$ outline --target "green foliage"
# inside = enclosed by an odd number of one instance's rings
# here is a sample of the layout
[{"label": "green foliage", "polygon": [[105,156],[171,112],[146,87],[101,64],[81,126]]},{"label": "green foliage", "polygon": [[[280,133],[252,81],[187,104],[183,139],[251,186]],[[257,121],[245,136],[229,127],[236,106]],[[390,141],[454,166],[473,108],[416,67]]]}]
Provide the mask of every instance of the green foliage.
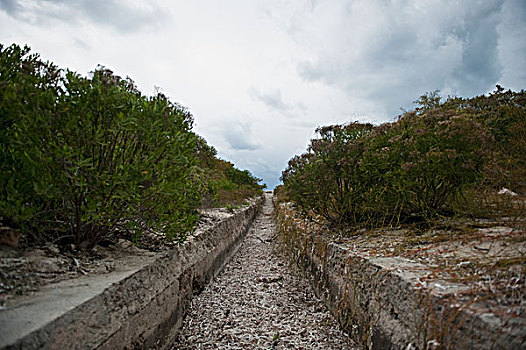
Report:
[{"label": "green foliage", "polygon": [[[452,111],[434,109],[420,116],[415,113],[407,113],[395,123],[378,127],[372,135],[363,158],[363,169],[370,174],[374,174],[368,187],[375,195],[374,201],[370,198],[374,205],[370,215],[374,216],[380,207],[382,211],[382,217],[405,220],[410,217],[420,217],[429,219],[448,212],[450,205],[466,186],[478,180],[482,175],[485,154],[483,150],[488,138],[484,131],[476,121],[468,115],[459,116]],[[389,215],[392,211],[396,216]]]},{"label": "green foliage", "polygon": [[[56,101],[60,91],[61,73],[56,66],[40,61],[37,55],[29,55],[29,48],[14,45],[7,47],[0,46],[0,163],[1,185],[0,207],[2,219],[12,226],[26,224],[35,216],[41,216],[52,215],[53,205],[50,200],[46,200],[46,192],[50,191],[50,186],[43,181],[43,175],[38,166],[34,164],[33,159],[42,156],[42,150],[24,147],[24,132],[27,130],[30,118],[44,118],[57,112]],[[41,130],[39,124],[36,130]]]},{"label": "green foliage", "polygon": [[[208,189],[216,185],[206,173],[217,171],[216,164],[225,162],[215,158],[216,152],[191,130],[193,121],[190,113],[161,94],[153,97],[142,96],[130,79],[122,79],[103,67],[98,67],[88,79],[70,71],[63,71],[52,64],[43,62],[27,48],[12,45],[8,47],[0,46],[0,218],[3,223],[24,231],[32,243],[57,239],[65,235],[81,247],[90,248],[118,230],[130,230],[138,232],[145,228],[163,231],[169,239],[183,240],[188,232],[192,230],[198,218],[197,208]],[[223,177],[234,185],[256,188],[257,182],[248,172],[236,170],[230,162]]]},{"label": "green foliage", "polygon": [[439,94],[440,90],[434,90],[436,91],[425,93],[426,94],[420,96],[420,98],[416,100],[412,102],[417,105],[416,111],[418,114],[422,114],[426,112],[427,111],[440,107],[440,104],[441,98]]},{"label": "green foliage", "polygon": [[406,112],[395,122],[375,126],[357,123],[329,126],[317,129],[319,137],[313,140],[306,153],[292,158],[282,175],[284,186],[280,191],[280,197],[289,197],[306,217],[322,217],[331,224],[337,226],[359,225],[372,226],[396,225],[402,222],[421,220],[429,221],[439,216],[455,214],[465,199],[466,191],[472,192],[474,186],[492,186],[495,190],[507,184],[509,188],[519,191],[524,189],[526,138],[526,97],[524,91],[516,93],[500,89],[488,96],[479,96],[472,99],[450,98],[442,103],[437,91],[423,95],[416,102],[420,106],[413,112]]},{"label": "green foliage", "polygon": [[358,170],[364,147],[363,141],[372,130],[373,126],[369,124],[352,123],[347,125],[339,125],[329,126],[317,129],[320,138],[313,140],[307,153],[295,157],[289,161],[288,168],[282,173],[282,179],[292,200],[296,202],[303,213],[307,214],[311,211],[315,214],[323,217],[329,221],[338,224],[348,220],[358,213],[358,207],[363,190],[359,187],[361,174]]},{"label": "green foliage", "polygon": [[260,179],[256,178],[247,170],[239,170],[231,163],[215,157],[215,150],[204,143],[203,149],[210,148],[201,153],[199,164],[201,182],[207,186],[202,189],[202,207],[236,207],[244,202],[247,198],[261,195],[265,185],[259,185]]},{"label": "green foliage", "polygon": [[482,95],[470,99],[456,98],[449,98],[441,108],[454,109],[463,114],[470,113],[494,139],[491,145],[491,158],[487,163],[485,171],[485,180],[488,185],[495,188],[505,187],[518,192],[526,192],[526,137],[526,91],[514,92],[505,89],[498,85],[496,91],[488,95]]}]

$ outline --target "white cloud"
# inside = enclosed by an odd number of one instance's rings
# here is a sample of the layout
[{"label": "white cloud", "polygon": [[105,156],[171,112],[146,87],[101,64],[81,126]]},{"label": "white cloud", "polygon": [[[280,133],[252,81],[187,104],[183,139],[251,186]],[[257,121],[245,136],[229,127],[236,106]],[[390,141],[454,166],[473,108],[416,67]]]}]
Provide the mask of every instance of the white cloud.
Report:
[{"label": "white cloud", "polygon": [[526,60],[526,3],[521,0],[508,0],[503,3],[499,25],[497,27],[498,35],[498,53],[500,61],[503,65],[502,76],[499,80],[502,86],[516,90],[525,89],[526,75]]},{"label": "white cloud", "polygon": [[280,88],[267,93],[264,93],[253,87],[250,87],[247,92],[252,99],[263,103],[272,109],[276,109],[281,111],[285,111],[290,110],[292,106],[284,102],[282,96]]},{"label": "white cloud", "polygon": [[496,26],[499,18],[501,2],[479,1],[431,1],[427,2],[413,1],[408,2],[373,0],[341,1],[319,1],[316,6],[299,5],[289,18],[274,17],[291,36],[300,44],[311,48],[312,58],[298,63],[298,72],[307,81],[319,81],[346,91],[349,97],[374,101],[379,111],[371,110],[366,112],[373,114],[386,109],[392,117],[399,107],[410,107],[410,101],[423,92],[437,89],[444,89],[456,94],[471,95],[486,91],[494,86],[501,74],[501,63],[498,58]]},{"label": "white cloud", "polygon": [[155,27],[167,19],[168,11],[155,3],[132,0],[106,0],[102,1],[80,0],[43,0],[39,1],[31,0],[1,0],[0,9],[4,10],[7,14],[19,20],[39,26],[46,25],[52,25],[53,21],[77,23],[89,22],[106,26],[117,30],[122,33],[130,33],[142,30],[148,27]]},{"label": "white cloud", "polygon": [[28,44],[45,58],[86,75],[100,63],[122,76],[130,76],[144,93],[153,93],[156,85],[174,101],[188,107],[194,115],[198,132],[217,148],[221,156],[252,172],[273,188],[290,157],[304,150],[317,126],[355,120],[380,122],[393,119],[401,108],[412,108],[412,101],[425,92],[441,89],[443,93],[470,96],[487,92],[497,84],[517,90],[526,87],[526,6],[523,0],[431,0],[427,1],[343,0],[318,0],[214,1],[208,0],[147,2],[135,0],[0,0],[0,43]]},{"label": "white cloud", "polygon": [[226,140],[230,146],[230,148],[237,151],[242,150],[256,150],[262,147],[261,146],[254,136],[251,129],[251,125],[248,123],[240,122],[236,122],[229,125],[225,125],[224,136]]}]

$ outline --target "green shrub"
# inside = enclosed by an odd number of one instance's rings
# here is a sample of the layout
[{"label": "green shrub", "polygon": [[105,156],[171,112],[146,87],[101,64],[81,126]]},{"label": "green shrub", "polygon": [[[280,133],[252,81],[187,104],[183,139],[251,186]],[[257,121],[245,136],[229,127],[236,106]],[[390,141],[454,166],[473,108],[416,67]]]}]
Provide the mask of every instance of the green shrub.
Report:
[{"label": "green shrub", "polygon": [[184,239],[185,233],[192,229],[198,218],[196,208],[200,200],[198,191],[189,174],[196,163],[196,136],[192,131],[192,117],[184,108],[172,103],[162,95],[148,98],[141,95],[130,80],[123,80],[105,68],[98,68],[91,78],[84,78],[70,71],[65,72],[48,63],[41,62],[36,55],[29,55],[29,49],[14,45],[0,48],[0,93],[2,130],[0,135],[1,153],[1,215],[4,222],[33,235],[32,239],[46,239],[46,235],[56,236],[73,234],[76,244],[82,247],[91,247],[120,228],[136,230],[146,227],[164,231],[169,238]]},{"label": "green shrub", "polygon": [[[33,218],[38,217],[43,221],[52,220],[53,210],[53,204],[51,200],[46,200],[45,194],[49,186],[43,179],[42,171],[32,160],[43,152],[39,149],[31,149],[24,145],[24,133],[27,128],[29,118],[45,118],[50,115],[57,112],[57,100],[62,79],[60,70],[54,65],[40,61],[37,54],[29,54],[29,47],[21,48],[15,45],[3,48],[0,44],[0,173],[1,178],[0,215],[4,223],[14,227],[19,226],[23,229],[30,224]],[[42,227],[35,223],[34,228]],[[35,129],[40,130],[39,124]]]},{"label": "green shrub", "polygon": [[337,125],[318,128],[319,138],[312,141],[307,153],[292,158],[282,176],[285,186],[290,197],[306,215],[310,212],[323,217],[334,224],[351,221],[357,221],[360,209],[361,199],[364,193],[363,182],[360,178],[363,174],[359,170],[359,165],[364,149],[364,141],[366,137],[372,131],[372,124],[367,124],[352,123],[347,125]]},{"label": "green shrub", "polygon": [[377,220],[381,217],[397,221],[417,216],[428,219],[447,213],[450,201],[460,194],[466,186],[475,182],[482,176],[485,153],[483,146],[488,143],[488,138],[479,124],[469,115],[459,116],[453,111],[434,109],[419,116],[415,113],[406,113],[395,123],[378,127],[368,141],[367,149],[362,160],[362,170],[369,175],[370,209],[370,216]]},{"label": "green shrub", "polygon": [[494,140],[492,148],[491,160],[487,164],[485,172],[485,183],[494,188],[500,188],[505,187],[518,192],[526,193],[526,139],[526,92],[522,89],[519,93],[504,89],[497,84],[497,90],[491,94],[478,96],[470,99],[456,98],[449,98],[441,108],[453,108],[462,113],[472,114]]},{"label": "green shrub", "polygon": [[485,161],[491,149],[491,138],[475,116],[452,109],[436,108],[438,102],[434,93],[426,99],[425,107],[417,111],[405,113],[398,121],[377,126],[355,123],[318,128],[319,137],[313,140],[306,153],[291,159],[282,176],[286,192],[304,215],[312,217],[320,216],[335,226],[361,225],[372,226],[395,225],[401,222],[418,219],[430,220],[440,215],[452,214],[453,204],[467,187],[483,178]]},{"label": "green shrub", "polygon": [[218,158],[214,158],[207,161],[207,163],[200,166],[203,171],[203,180],[207,185],[206,189],[203,193],[203,198],[202,203],[203,207],[216,207],[235,206],[245,202],[247,198],[258,196],[262,194],[262,191],[265,186],[258,183],[262,179],[255,178],[248,170],[239,170],[231,163]]},{"label": "green shrub", "polygon": [[216,207],[237,206],[245,202],[247,198],[258,196],[262,194],[262,189],[267,186],[258,184],[262,180],[255,177],[247,170],[240,170],[234,167],[232,163],[216,157],[217,153],[214,147],[209,146],[204,139],[198,138],[198,165],[195,169],[194,174],[195,180],[198,185],[202,197],[201,206],[204,208]]}]

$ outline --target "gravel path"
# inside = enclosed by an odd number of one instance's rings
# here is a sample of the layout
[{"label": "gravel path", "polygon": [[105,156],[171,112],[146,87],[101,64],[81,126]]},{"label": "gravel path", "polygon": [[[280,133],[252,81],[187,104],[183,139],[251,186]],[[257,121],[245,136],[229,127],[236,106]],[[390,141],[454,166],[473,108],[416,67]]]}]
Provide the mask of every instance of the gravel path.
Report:
[{"label": "gravel path", "polygon": [[171,349],[358,349],[340,330],[321,301],[317,299],[307,281],[290,270],[287,262],[274,248],[272,238],[275,228],[272,218],[272,197],[267,193],[265,204],[237,253],[216,278],[202,293],[194,298],[178,341]]}]

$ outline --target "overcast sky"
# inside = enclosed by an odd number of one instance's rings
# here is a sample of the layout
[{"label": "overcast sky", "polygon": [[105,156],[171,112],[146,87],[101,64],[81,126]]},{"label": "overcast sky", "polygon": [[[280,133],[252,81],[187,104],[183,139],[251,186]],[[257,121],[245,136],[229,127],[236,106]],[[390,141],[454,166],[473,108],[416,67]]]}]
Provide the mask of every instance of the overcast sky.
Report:
[{"label": "overcast sky", "polygon": [[426,92],[440,89],[443,96],[452,95],[468,97],[493,91],[496,83],[514,90],[526,89],[526,0],[266,0],[158,0],[0,0],[0,43],[27,44],[44,58],[86,75],[100,63],[122,76],[130,76],[144,94],[153,94],[157,86],[173,101],[189,108],[195,119],[195,130],[217,149],[220,156],[260,177],[272,188],[279,182],[279,177],[289,158],[304,151],[317,126],[358,120],[378,123],[394,119],[402,108],[410,109],[413,101]]}]

